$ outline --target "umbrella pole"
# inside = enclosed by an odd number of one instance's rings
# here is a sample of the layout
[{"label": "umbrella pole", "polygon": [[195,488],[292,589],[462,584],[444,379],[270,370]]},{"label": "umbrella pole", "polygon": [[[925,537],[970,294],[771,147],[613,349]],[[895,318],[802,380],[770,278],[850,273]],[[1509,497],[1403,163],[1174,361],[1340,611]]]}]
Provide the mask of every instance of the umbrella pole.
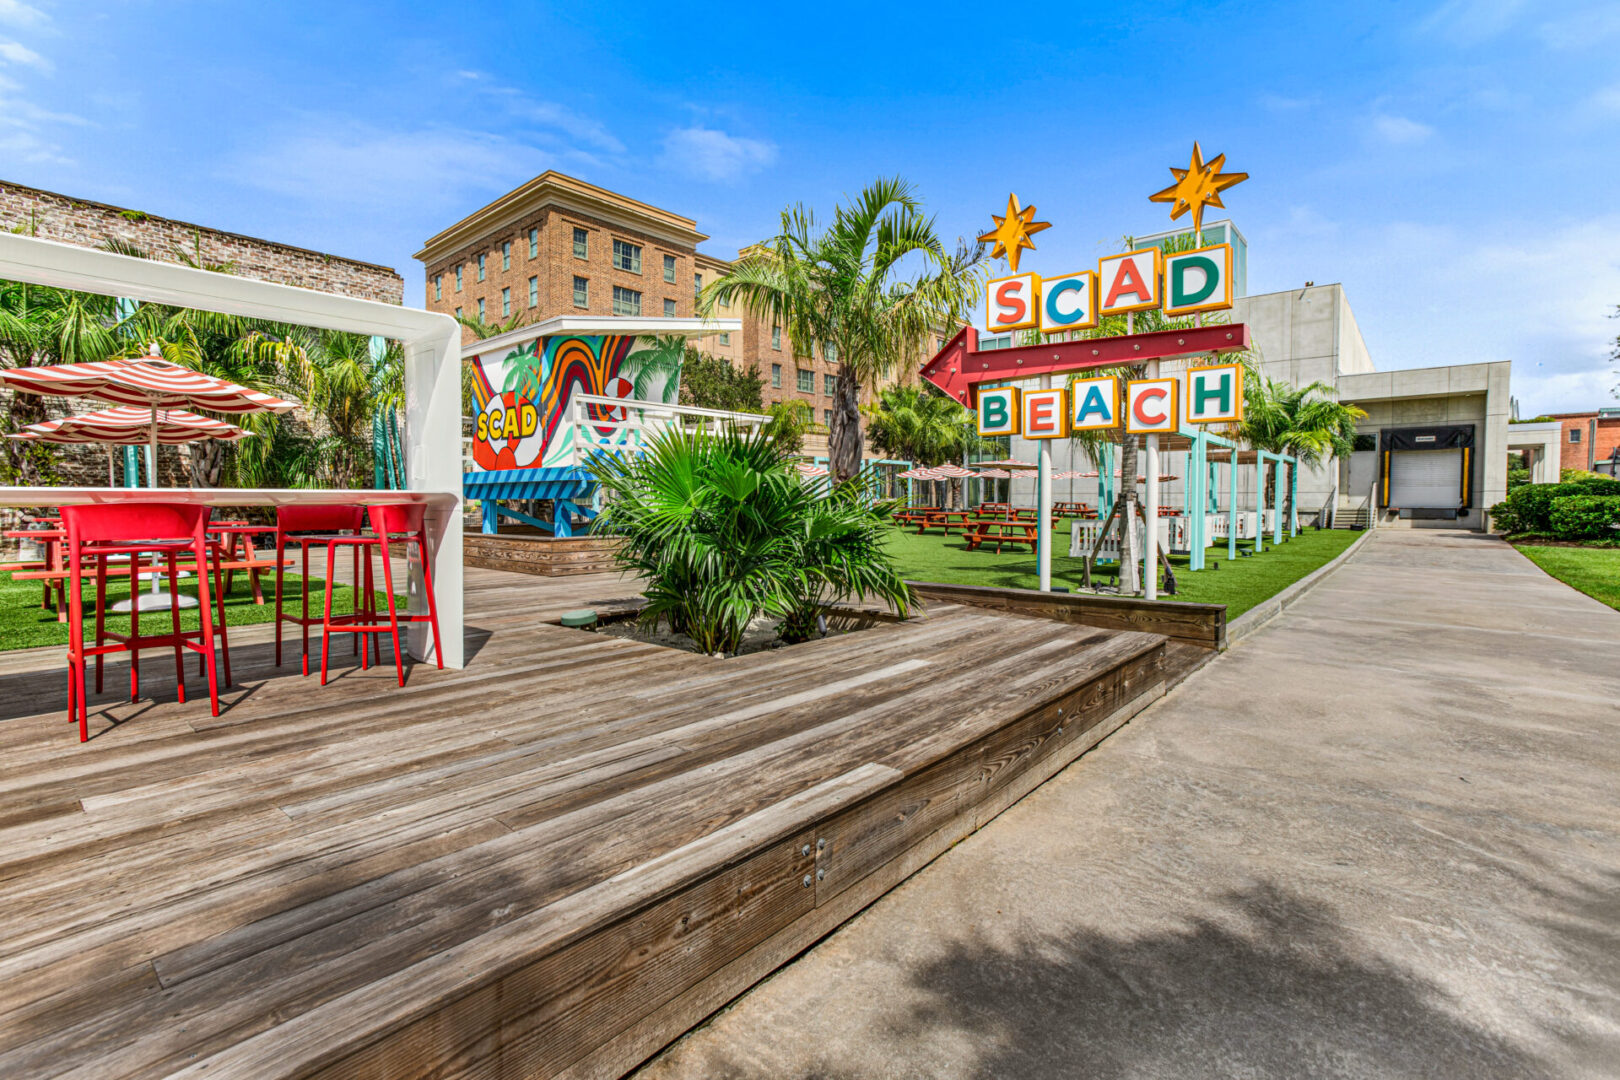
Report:
[{"label": "umbrella pole", "polygon": [[155,400],[151,407],[151,425],[149,442],[147,448],[148,480],[148,486],[152,488],[158,488],[157,461],[158,426],[157,407]]},{"label": "umbrella pole", "polygon": [[108,444],[106,447],[108,466],[109,488],[117,487],[115,468],[115,460],[112,445]]}]

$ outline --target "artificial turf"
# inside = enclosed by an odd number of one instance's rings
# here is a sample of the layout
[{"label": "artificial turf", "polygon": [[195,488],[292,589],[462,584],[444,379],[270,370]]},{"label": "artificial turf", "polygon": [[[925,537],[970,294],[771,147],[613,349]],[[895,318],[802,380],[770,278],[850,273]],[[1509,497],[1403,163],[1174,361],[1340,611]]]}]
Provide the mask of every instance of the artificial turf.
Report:
[{"label": "artificial turf", "polygon": [[1620,609],[1620,549],[1609,547],[1546,546],[1526,544],[1515,544],[1518,550],[1549,575],[1613,608]]},{"label": "artificial turf", "polygon": [[[0,574],[0,651],[46,646],[67,646],[68,624],[58,621],[56,612],[41,609],[41,584],[37,581],[16,581],[8,574]],[[266,601],[262,606],[253,602],[248,575],[238,572],[226,600],[226,616],[229,628],[274,621],[274,575],[264,574],[262,588]],[[170,615],[167,610],[141,612],[142,633],[161,633],[168,630]],[[299,577],[289,574],[284,577],[284,610],[301,611]],[[84,603],[86,637],[94,636],[94,588],[92,580],[85,588]],[[353,589],[340,584],[334,588],[334,612],[351,610]],[[318,616],[324,603],[324,581],[310,579],[310,604],[312,613]],[[129,626],[129,616],[109,613],[107,628],[127,634]],[[121,580],[109,585],[110,603],[128,597],[128,582]],[[200,622],[197,608],[181,611],[182,628],[195,630]],[[180,593],[196,597],[195,579],[181,583]],[[376,596],[378,607],[386,611],[386,596],[380,591]]]},{"label": "artificial turf", "polygon": [[[1249,541],[1240,542],[1238,559],[1229,562],[1225,543],[1208,549],[1204,571],[1186,571],[1186,556],[1170,556],[1178,587],[1175,595],[1160,598],[1226,605],[1230,620],[1336,557],[1362,534],[1350,530],[1307,530],[1275,547],[1268,540],[1260,555],[1244,554],[1253,548]],[[913,527],[892,529],[889,543],[904,576],[910,580],[1034,589],[1038,583],[1037,563],[1027,547],[1007,548],[998,554],[991,548],[969,550],[961,534],[943,535],[935,528],[919,536]],[[1052,566],[1053,585],[1079,590],[1083,559],[1068,557],[1072,519],[1062,519],[1055,533]],[[1094,568],[1094,581],[1112,582],[1112,573],[1098,575]]]}]

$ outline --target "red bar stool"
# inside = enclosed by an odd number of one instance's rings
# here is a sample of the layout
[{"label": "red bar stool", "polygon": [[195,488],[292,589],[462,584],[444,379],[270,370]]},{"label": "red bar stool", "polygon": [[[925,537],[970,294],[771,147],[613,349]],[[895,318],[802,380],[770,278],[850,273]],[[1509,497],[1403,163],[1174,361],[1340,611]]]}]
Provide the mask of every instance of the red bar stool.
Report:
[{"label": "red bar stool", "polygon": [[[327,546],[329,556],[331,542],[358,534],[364,527],[364,507],[350,505],[286,506],[277,508],[275,603],[275,663],[278,668],[282,663],[282,623],[291,622],[300,626],[302,635],[302,674],[309,675],[309,627],[324,624],[324,618],[310,615],[309,598],[309,555],[311,546]],[[286,614],[283,610],[283,584],[285,565],[285,548],[290,545],[298,545],[302,555],[301,583],[302,615]],[[356,550],[354,559],[357,609],[354,618],[359,620],[359,556]],[[328,558],[328,595],[330,591],[331,558]]]},{"label": "red bar stool", "polygon": [[[424,521],[426,508],[420,504],[391,504],[370,506],[367,513],[374,534],[367,536],[334,538],[328,548],[325,605],[325,619],[323,623],[321,683],[325,685],[327,673],[327,642],[331,633],[354,633],[358,642],[360,635],[389,633],[392,637],[398,682],[403,687],[405,679],[399,635],[400,622],[426,622],[430,624],[437,667],[444,669],[433,586],[429,543]],[[396,608],[388,544],[395,538],[405,545],[408,559],[410,543],[414,542],[419,550],[428,614],[400,614]],[[365,611],[370,623],[332,615],[333,573],[336,546],[351,546],[365,559],[363,608],[357,591],[356,612]],[[373,548],[381,554],[385,594],[389,616],[387,624],[378,624],[372,582],[371,555]],[[365,649],[360,649],[364,666]],[[357,577],[356,590],[362,585]]]},{"label": "red bar stool", "polygon": [[[178,699],[185,703],[184,649],[196,651],[207,676],[213,715],[220,715],[215,653],[215,607],[216,603],[220,644],[225,649],[226,685],[230,680],[223,597],[219,587],[218,548],[206,535],[209,507],[166,503],[126,503],[63,507],[62,514],[67,533],[65,560],[69,592],[68,611],[69,710],[79,721],[81,742],[88,740],[87,657],[96,658],[97,689],[101,689],[102,657],[111,652],[131,653],[131,699],[138,692],[138,653],[141,648],[172,647],[175,655]],[[168,634],[142,635],[139,628],[140,570],[144,556],[151,559],[155,571],[158,559],[166,563],[170,597],[171,628]],[[114,556],[128,558],[131,587],[131,633],[126,636],[105,630],[107,560]],[[181,631],[176,559],[183,554],[192,557],[197,571],[200,630]],[[82,577],[87,559],[96,561],[96,643],[89,647],[84,642]],[[210,566],[214,580],[210,595]]]}]

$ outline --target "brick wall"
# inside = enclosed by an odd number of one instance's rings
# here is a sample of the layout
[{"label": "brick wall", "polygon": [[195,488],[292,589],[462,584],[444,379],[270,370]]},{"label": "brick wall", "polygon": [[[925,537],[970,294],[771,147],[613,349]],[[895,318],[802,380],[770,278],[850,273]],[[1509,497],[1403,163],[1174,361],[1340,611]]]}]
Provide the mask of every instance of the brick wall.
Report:
[{"label": "brick wall", "polygon": [[0,181],[0,226],[9,230],[23,225],[40,238],[94,247],[113,237],[130,243],[171,262],[177,249],[204,263],[233,263],[237,275],[394,304],[403,303],[403,278],[390,268],[244,236]]}]

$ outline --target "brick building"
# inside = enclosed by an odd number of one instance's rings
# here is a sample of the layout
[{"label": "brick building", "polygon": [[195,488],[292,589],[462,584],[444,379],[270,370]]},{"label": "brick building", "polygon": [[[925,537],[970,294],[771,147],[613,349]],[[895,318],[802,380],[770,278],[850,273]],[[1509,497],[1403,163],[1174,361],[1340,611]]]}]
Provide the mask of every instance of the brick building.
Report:
[{"label": "brick building", "polygon": [[[40,238],[88,247],[101,247],[111,239],[131,244],[159,260],[178,261],[181,255],[204,265],[230,264],[235,275],[394,304],[403,304],[403,278],[392,268],[269,241],[11,183],[0,180],[0,228],[25,232]],[[62,483],[92,486],[105,485],[108,475],[105,449],[93,446],[58,446],[55,467]],[[185,487],[189,483],[178,447],[159,447],[159,474],[164,486]],[[55,419],[85,409],[81,399],[47,398],[47,413]]]},{"label": "brick building", "polygon": [[[478,318],[501,326],[516,317],[522,325],[568,314],[694,317],[697,292],[730,270],[731,262],[697,249],[707,238],[694,220],[551,170],[502,196],[430,238],[415,256],[425,265],[427,310]],[[744,367],[756,363],[765,382],[765,403],[796,398],[810,405],[818,422],[829,422],[837,364],[822,342],[796,348],[784,329],[742,311],[720,310],[721,317],[742,319],[744,330],[699,338],[698,349]],[[814,439],[806,447],[813,453],[819,449]]]},{"label": "brick building", "polygon": [[1592,412],[1559,414],[1551,414],[1547,419],[1559,421],[1562,427],[1560,442],[1561,469],[1596,471],[1597,463],[1608,461],[1620,442],[1620,408],[1604,408]]}]

